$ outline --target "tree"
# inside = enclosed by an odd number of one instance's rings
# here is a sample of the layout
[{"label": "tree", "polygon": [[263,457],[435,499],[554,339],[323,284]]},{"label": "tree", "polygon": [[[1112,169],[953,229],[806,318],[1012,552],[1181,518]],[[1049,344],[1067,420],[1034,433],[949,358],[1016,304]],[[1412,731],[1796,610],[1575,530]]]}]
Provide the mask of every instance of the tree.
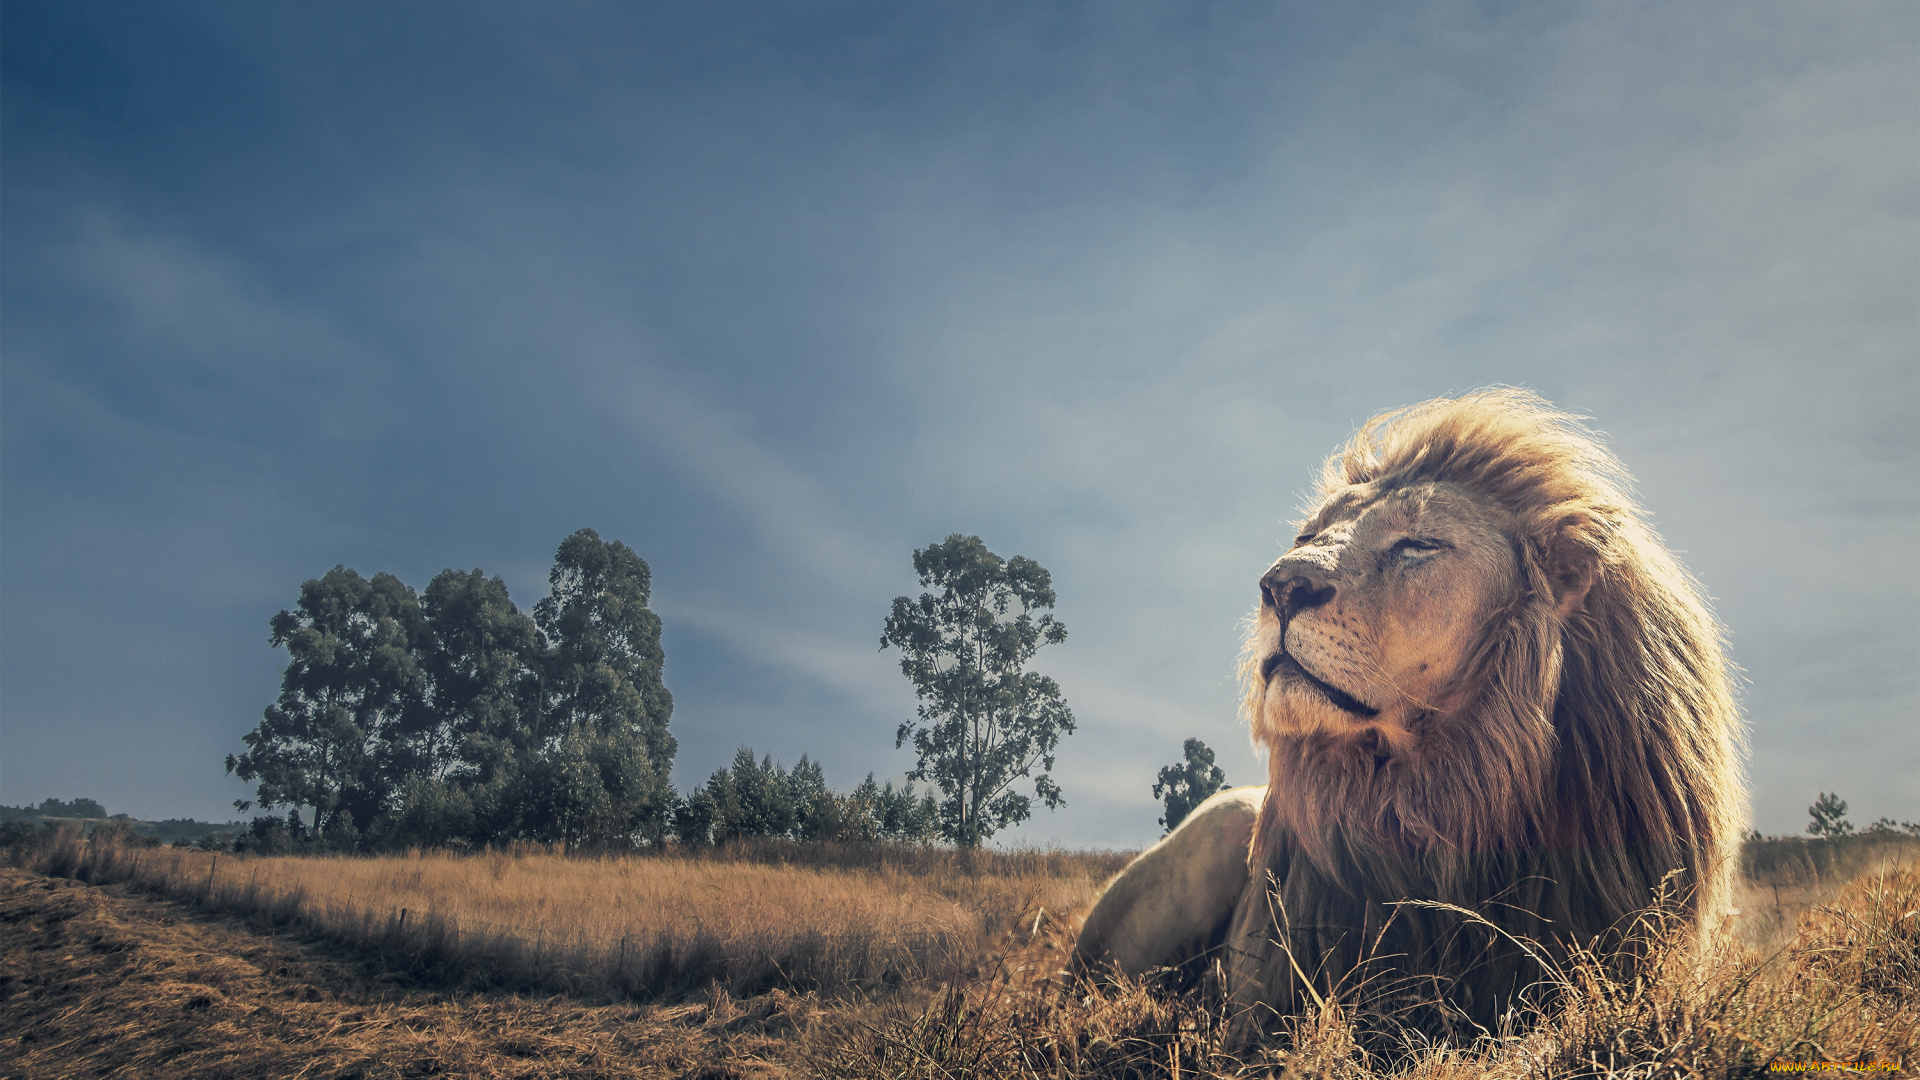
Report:
[{"label": "tree", "polygon": [[1226,782],[1224,771],[1215,765],[1215,754],[1201,739],[1189,738],[1184,741],[1184,761],[1161,769],[1152,790],[1155,799],[1164,799],[1165,812],[1159,820],[1168,834],[1177,827],[1193,809],[1224,787]]},{"label": "tree", "polygon": [[708,781],[707,788],[717,809],[714,837],[716,842],[749,837],[785,837],[793,830],[797,817],[787,772],[768,755],[758,761],[750,748],[742,747],[737,750],[731,769],[718,770]]},{"label": "tree", "polygon": [[796,840],[830,840],[839,838],[846,821],[842,801],[827,786],[821,766],[804,754],[786,777],[786,800],[791,809],[793,821],[788,833]]},{"label": "tree", "polygon": [[414,591],[389,573],[367,579],[338,564],[323,577],[303,583],[296,611],[281,611],[270,620],[271,644],[290,653],[278,700],[264,711],[261,725],[243,737],[247,752],[226,758],[227,771],[257,785],[255,800],[236,800],[236,809],[313,806],[315,830],[338,830],[337,815],[351,814],[350,821],[369,822],[386,809],[400,780],[421,766],[418,747],[408,736],[432,724],[426,710],[423,658],[429,632]]},{"label": "tree", "polygon": [[618,541],[601,541],[594,529],[580,529],[560,544],[549,578],[551,593],[536,606],[533,619],[553,650],[547,665],[546,702],[550,734],[581,724],[604,730],[626,727],[642,736],[650,758],[664,778],[678,746],[667,730],[673,701],[662,680],[664,662],[660,619],[647,606],[650,595],[650,568],[640,556]]},{"label": "tree", "polygon": [[854,843],[872,843],[881,839],[880,788],[870,771],[863,781],[844,797],[835,797],[839,811],[835,829],[827,838]]},{"label": "tree", "polygon": [[681,845],[688,847],[706,845],[713,842],[715,826],[720,819],[719,804],[708,786],[696,788],[675,807],[672,823],[674,834]]},{"label": "tree", "polygon": [[469,782],[491,780],[515,758],[538,749],[533,731],[539,707],[539,671],[543,642],[534,621],[510,601],[504,581],[476,568],[469,572],[447,569],[433,579],[420,599],[433,644],[427,664],[433,725],[416,734],[422,743],[418,755],[425,776]]},{"label": "tree", "polygon": [[1811,817],[1807,830],[1809,834],[1831,840],[1837,840],[1854,832],[1852,825],[1846,819],[1849,805],[1836,794],[1822,793],[1808,809]]},{"label": "tree", "polygon": [[897,790],[890,779],[875,798],[875,827],[880,837],[902,843],[924,844],[939,837],[937,801],[930,795],[917,796],[912,779],[908,779]]},{"label": "tree", "polygon": [[916,720],[903,722],[896,732],[896,748],[911,739],[919,761],[909,779],[931,780],[944,796],[937,809],[940,835],[963,847],[975,848],[1001,828],[1029,819],[1032,800],[1011,788],[1019,778],[1032,777],[1035,796],[1053,810],[1065,801],[1051,774],[1060,737],[1074,729],[1073,716],[1053,679],[1024,669],[1039,648],[1064,641],[1067,629],[1047,613],[1056,602],[1047,570],[1022,555],[1003,561],[976,536],[953,535],[912,555],[923,593],[917,600],[898,596],[884,625],[880,648],[895,646],[903,653],[901,668],[920,698]]},{"label": "tree", "polygon": [[[549,579],[552,592],[535,607],[534,621],[551,650],[542,659],[542,691],[533,740],[542,753],[560,753],[566,759],[561,770],[573,795],[597,806],[568,811],[570,821],[600,820],[604,836],[641,835],[656,841],[665,836],[674,804],[669,775],[677,744],[667,729],[673,700],[664,686],[660,620],[648,607],[651,572],[643,559],[619,541],[602,541],[592,529],[581,529],[561,543]],[[598,770],[607,802],[603,811],[583,786],[588,782],[580,762],[591,762]]]}]

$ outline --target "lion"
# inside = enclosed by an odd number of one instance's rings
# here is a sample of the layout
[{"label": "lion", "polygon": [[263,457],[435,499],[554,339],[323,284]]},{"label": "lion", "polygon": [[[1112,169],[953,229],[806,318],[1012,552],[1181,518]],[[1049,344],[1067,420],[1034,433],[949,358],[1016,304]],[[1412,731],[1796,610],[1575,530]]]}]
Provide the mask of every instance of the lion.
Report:
[{"label": "lion", "polygon": [[1310,1002],[1366,999],[1441,1037],[1496,1029],[1570,949],[1618,946],[1633,915],[1666,894],[1705,932],[1727,907],[1745,810],[1741,723],[1720,624],[1631,497],[1629,475],[1596,434],[1529,391],[1498,389],[1427,402],[1374,417],[1323,465],[1317,501],[1290,547],[1259,579],[1260,600],[1243,651],[1244,713],[1268,767],[1268,785],[1219,793],[1110,882],[1085,920],[1074,949],[1077,968],[1140,975],[1160,968],[1213,964],[1241,1041],[1259,1039]]}]

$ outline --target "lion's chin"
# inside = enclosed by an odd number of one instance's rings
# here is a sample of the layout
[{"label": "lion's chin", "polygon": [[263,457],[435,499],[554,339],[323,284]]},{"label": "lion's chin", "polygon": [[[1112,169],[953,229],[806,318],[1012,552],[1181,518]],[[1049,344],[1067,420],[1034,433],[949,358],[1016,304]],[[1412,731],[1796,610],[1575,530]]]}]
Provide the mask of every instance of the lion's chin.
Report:
[{"label": "lion's chin", "polygon": [[1296,696],[1319,701],[1359,722],[1369,721],[1381,714],[1380,709],[1314,675],[1289,653],[1281,650],[1268,657],[1260,666],[1270,694],[1277,684],[1283,695]]},{"label": "lion's chin", "polygon": [[1346,740],[1359,738],[1380,726],[1381,721],[1335,705],[1316,689],[1303,685],[1283,683],[1277,679],[1267,688],[1260,712],[1261,723],[1256,735],[1269,744],[1280,739],[1308,737]]}]

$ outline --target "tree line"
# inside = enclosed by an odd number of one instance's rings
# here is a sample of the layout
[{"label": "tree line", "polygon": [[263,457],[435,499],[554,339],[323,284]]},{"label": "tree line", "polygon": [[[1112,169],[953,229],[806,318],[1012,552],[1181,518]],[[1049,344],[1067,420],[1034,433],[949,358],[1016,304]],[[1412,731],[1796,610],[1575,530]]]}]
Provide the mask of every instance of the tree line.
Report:
[{"label": "tree line", "polygon": [[632,549],[583,528],[561,543],[548,579],[551,592],[528,614],[512,603],[502,578],[474,571],[443,570],[421,594],[386,572],[368,579],[342,565],[302,585],[296,607],[272,617],[270,641],[290,656],[277,697],[226,770],[256,785],[255,799],[236,801],[237,809],[290,807],[286,828],[290,837],[342,849],[524,839],[599,844],[657,841],[668,833],[676,802],[668,776],[677,743],[667,731],[673,700],[663,684],[659,618],[649,609],[650,569]]},{"label": "tree line", "polygon": [[799,841],[894,842],[923,843],[939,839],[937,801],[931,794],[917,794],[911,778],[898,788],[890,781],[878,786],[871,772],[853,791],[839,795],[827,787],[821,767],[804,754],[789,772],[768,756],[756,761],[753,750],[742,747],[730,767],[715,771],[705,785],[691,791],[675,814],[675,839],[690,846],[753,837],[785,838]]},{"label": "tree line", "polygon": [[77,798],[67,801],[49,797],[36,807],[30,805],[17,807],[0,805],[0,821],[19,820],[34,820],[58,818],[91,819],[102,819],[109,816],[102,803],[90,798]]},{"label": "tree line", "polygon": [[[977,536],[954,534],[912,554],[922,594],[894,599],[879,644],[896,650],[920,701],[914,718],[897,725],[895,747],[911,745],[917,760],[900,786],[868,777],[848,793],[831,791],[819,764],[805,755],[790,769],[743,746],[731,764],[682,796],[669,780],[677,743],[668,730],[674,701],[664,685],[660,619],[650,610],[651,568],[629,547],[583,528],[561,542],[548,578],[549,594],[527,613],[513,603],[500,576],[446,569],[418,593],[390,573],[366,578],[342,565],[302,585],[296,606],[272,616],[269,641],[289,654],[278,697],[225,768],[256,788],[237,808],[288,811],[254,819],[237,846],[261,851],[374,849],[542,841],[608,848],[722,843],[746,837],[980,845],[999,830],[1029,819],[1036,801],[1052,810],[1065,800],[1051,774],[1060,740],[1076,725],[1055,680],[1027,669],[1037,650],[1066,640],[1048,571],[1027,557],[999,558]],[[1168,832],[1226,783],[1213,751],[1198,739],[1187,739],[1182,761],[1160,770],[1152,790]]]},{"label": "tree line", "polygon": [[[288,812],[255,819],[238,846],[264,851],[470,845],[530,840],[609,848],[717,843],[748,836],[978,845],[998,830],[1029,818],[1034,799],[1053,809],[1065,801],[1051,774],[1060,737],[1074,728],[1073,716],[1053,679],[1025,669],[1037,649],[1065,640],[1047,570],[1023,556],[1002,560],[975,537],[956,534],[913,554],[923,595],[895,599],[880,645],[896,648],[922,702],[915,719],[898,725],[895,746],[912,743],[918,760],[901,786],[868,778],[848,793],[831,791],[818,764],[804,756],[790,770],[747,749],[682,798],[669,779],[677,743],[667,729],[674,703],[664,684],[660,620],[650,609],[650,568],[631,548],[584,528],[562,541],[548,579],[551,592],[528,613],[514,605],[500,576],[445,569],[419,593],[388,572],[366,578],[342,565],[302,585],[296,606],[270,619],[270,642],[289,654],[278,697],[225,768],[256,789],[235,808]],[[1033,797],[1014,788],[1031,780]]]}]

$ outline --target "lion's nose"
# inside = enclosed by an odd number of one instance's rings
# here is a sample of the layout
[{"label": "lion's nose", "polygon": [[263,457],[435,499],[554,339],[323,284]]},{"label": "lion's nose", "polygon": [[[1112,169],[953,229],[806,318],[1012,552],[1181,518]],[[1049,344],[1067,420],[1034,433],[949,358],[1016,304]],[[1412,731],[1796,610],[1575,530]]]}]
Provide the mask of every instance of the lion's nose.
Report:
[{"label": "lion's nose", "polygon": [[1276,571],[1264,576],[1260,582],[1264,603],[1283,618],[1326,603],[1333,599],[1336,589],[1332,584],[1316,585],[1306,577]]}]

